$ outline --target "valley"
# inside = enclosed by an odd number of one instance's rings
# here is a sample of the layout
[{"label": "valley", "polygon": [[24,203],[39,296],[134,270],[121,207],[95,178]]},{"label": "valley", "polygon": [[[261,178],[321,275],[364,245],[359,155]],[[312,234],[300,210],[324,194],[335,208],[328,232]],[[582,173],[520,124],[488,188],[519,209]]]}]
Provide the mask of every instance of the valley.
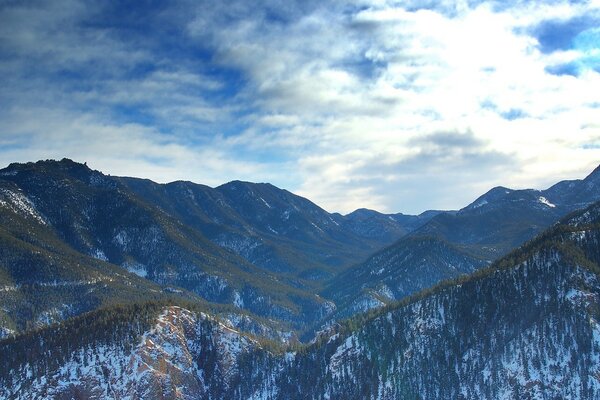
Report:
[{"label": "valley", "polygon": [[557,397],[594,398],[600,395],[600,346],[598,329],[600,181],[598,168],[583,180],[561,182],[544,191],[495,188],[461,210],[426,212],[420,215],[384,214],[364,209],[345,215],[331,214],[308,200],[271,185],[235,181],[216,188],[185,182],[159,184],[146,180],[108,176],[73,161],[65,160],[12,165],[0,171],[0,350],[1,357],[0,397],[24,399],[41,397],[290,399],[317,398],[534,398]]}]

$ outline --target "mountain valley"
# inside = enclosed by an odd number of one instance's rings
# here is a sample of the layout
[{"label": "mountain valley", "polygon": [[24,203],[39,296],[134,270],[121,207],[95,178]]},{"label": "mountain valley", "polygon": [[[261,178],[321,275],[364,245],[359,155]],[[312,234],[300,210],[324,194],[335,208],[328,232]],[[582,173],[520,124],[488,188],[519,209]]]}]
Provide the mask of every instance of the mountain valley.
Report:
[{"label": "mountain valley", "polygon": [[325,399],[468,398],[597,398],[600,394],[599,270],[600,169],[581,180],[561,182],[544,191],[494,188],[459,211],[429,211],[420,215],[384,214],[362,208],[346,216],[327,212],[310,201],[269,184],[234,181],[215,188],[188,182],[161,184],[142,179],[107,176],[69,159],[12,165],[0,171],[0,367],[0,398],[40,398]]}]

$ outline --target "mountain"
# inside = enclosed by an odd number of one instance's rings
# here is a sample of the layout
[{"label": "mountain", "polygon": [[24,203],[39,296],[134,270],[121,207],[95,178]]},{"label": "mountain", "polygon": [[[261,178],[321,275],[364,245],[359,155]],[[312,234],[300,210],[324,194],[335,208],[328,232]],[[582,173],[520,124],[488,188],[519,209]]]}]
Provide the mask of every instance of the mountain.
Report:
[{"label": "mountain", "polygon": [[314,399],[411,399],[450,398],[454,399],[509,398],[545,399],[556,398],[596,399],[600,397],[600,249],[600,202],[586,209],[571,215],[521,248],[467,277],[447,282],[379,310],[333,325],[311,344],[300,347],[282,348],[243,333],[198,310],[155,304],[99,310],[44,329],[0,342],[0,397],[22,399],[49,396],[54,398],[93,397],[143,398]]},{"label": "mountain", "polygon": [[[327,212],[308,200],[272,185],[235,181],[213,188],[188,182],[175,182],[163,186],[150,181],[120,177],[120,182],[141,198],[200,232],[214,244],[229,250],[253,264],[268,271],[284,274],[298,284],[312,286],[332,275],[358,258],[364,258],[387,243],[383,240],[368,239],[340,226],[344,218]],[[400,231],[396,239],[406,231]]]},{"label": "mountain", "polygon": [[503,187],[494,188],[454,214],[446,213],[435,216],[420,228],[411,233],[414,235],[434,235],[469,249],[473,254],[489,260],[495,259],[527,241],[569,213],[600,200],[600,166],[582,180],[563,181],[545,190],[514,190]]},{"label": "mountain", "polygon": [[296,283],[309,287],[318,287],[323,280],[330,278],[359,259],[366,259],[369,255],[422,225],[432,217],[434,213],[416,216],[398,214],[388,215],[368,210],[358,210],[345,216],[338,214],[331,214],[304,198],[270,184],[233,181],[215,188],[182,181],[161,185],[148,180],[128,178],[119,178],[120,182],[142,199],[197,230],[214,243],[235,253],[255,265],[269,271],[285,275]]},{"label": "mountain", "polygon": [[[260,315],[296,324],[327,312],[332,306],[323,299],[300,288],[301,284],[288,281],[252,264],[236,254],[212,242],[197,230],[133,193],[116,178],[108,177],[83,165],[67,160],[12,165],[0,172],[0,181],[5,200],[0,204],[3,215],[8,215],[2,224],[2,231],[9,231],[19,239],[37,246],[57,248],[77,259],[71,262],[52,261],[49,265],[59,264],[60,268],[48,267],[46,276],[37,276],[33,271],[39,266],[32,262],[38,257],[37,249],[29,248],[17,253],[12,245],[0,254],[0,267],[5,271],[0,275],[7,281],[8,293],[17,305],[16,293],[20,293],[21,285],[46,285],[50,282],[63,280],[63,275],[68,275],[70,280],[85,280],[89,273],[75,274],[78,268],[92,269],[98,262],[107,269],[148,285],[154,283],[153,290],[173,292],[217,303],[230,304]],[[16,254],[22,254],[23,266],[16,270],[13,259]],[[73,305],[71,315],[88,309]],[[120,279],[113,279],[116,283],[128,285]],[[22,226],[23,217],[27,219],[28,226]],[[67,306],[72,303],[70,299],[63,299]],[[12,289],[13,285],[19,288],[17,292]]]},{"label": "mountain", "polygon": [[424,212],[419,215],[406,215],[401,213],[393,214],[383,214],[373,210],[361,208],[350,213],[341,218],[341,225],[346,229],[366,239],[377,239],[381,244],[391,243],[415,230],[423,225],[436,215],[446,212],[432,210]]},{"label": "mountain", "polygon": [[[565,398],[594,399],[600,396],[600,333],[598,300],[600,295],[600,252],[598,246],[600,235],[600,203],[571,217],[525,246],[500,260],[492,266],[457,282],[445,284],[368,316],[343,324],[330,332],[283,370],[277,389],[289,398],[462,398],[467,399],[496,398]],[[306,369],[311,369],[310,378],[305,377]]]},{"label": "mountain", "polygon": [[[347,216],[329,213],[308,200],[271,185],[236,181],[214,188],[189,182],[158,184],[149,180],[108,176],[68,159],[9,165],[0,171],[0,229],[5,244],[0,252],[0,326],[4,335],[77,315],[108,304],[109,298],[118,303],[134,299],[158,300],[167,295],[220,304],[228,304],[252,314],[286,324],[292,329],[301,329],[314,323],[333,311],[336,305],[319,295],[324,282],[355,262],[361,260],[427,221],[429,216],[389,216],[373,212],[374,217],[368,224],[371,233],[357,229],[357,213]],[[45,303],[33,288],[55,286],[51,301]],[[88,283],[77,286],[74,282],[92,282],[109,287],[116,292],[107,297]],[[74,285],[80,289],[68,291],[64,288]],[[388,232],[384,235],[373,235],[372,232]],[[139,292],[129,289],[139,286]]]},{"label": "mountain", "polygon": [[400,239],[397,243],[378,252],[365,261],[343,272],[330,282],[321,295],[336,302],[336,312],[328,316],[328,320],[343,318],[374,308],[380,307],[435,285],[441,281],[470,273],[489,264],[484,260],[473,256],[456,246],[436,237],[409,236]]},{"label": "mountain", "polygon": [[335,319],[382,306],[432,286],[443,280],[470,273],[486,265],[530,239],[568,213],[600,200],[600,166],[583,180],[563,181],[545,190],[514,190],[503,187],[493,188],[470,204],[457,212],[441,212],[431,216],[426,222],[391,245],[367,259],[342,272],[327,284],[321,294],[335,302],[337,306],[336,311],[321,322],[331,323]]},{"label": "mountain", "polygon": [[[420,215],[384,214],[362,208],[344,216],[327,212],[310,201],[269,184],[234,181],[215,188],[183,181],[161,184],[141,179],[107,176],[84,165],[65,159],[11,165],[0,171],[2,231],[5,245],[0,255],[2,336],[68,318],[113,302],[128,302],[128,298],[152,300],[173,296],[226,305],[276,322],[296,331],[318,328],[318,324],[395,301],[445,279],[471,272],[529,238],[567,212],[598,198],[598,169],[582,181],[563,181],[545,191],[494,189],[458,212],[429,211]],[[110,287],[114,294],[105,297],[101,291],[75,282],[92,282]],[[45,303],[34,288],[55,288],[50,301]],[[76,285],[78,290],[64,289]]]},{"label": "mountain", "polygon": [[29,199],[14,184],[0,180],[0,337],[42,326],[103,306],[116,303],[128,303],[144,300],[169,299],[178,295],[119,267],[76,251],[64,243],[50,226],[47,217],[43,216]]}]

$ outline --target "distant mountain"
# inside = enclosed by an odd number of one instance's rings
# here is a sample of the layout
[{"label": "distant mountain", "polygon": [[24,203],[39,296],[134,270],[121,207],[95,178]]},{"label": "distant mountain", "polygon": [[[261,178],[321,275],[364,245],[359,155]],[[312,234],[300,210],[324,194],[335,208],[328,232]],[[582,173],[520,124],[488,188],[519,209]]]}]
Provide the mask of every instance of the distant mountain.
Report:
[{"label": "distant mountain", "polygon": [[397,214],[383,214],[376,211],[362,208],[354,211],[341,218],[341,223],[344,228],[366,239],[375,239],[382,243],[391,243],[401,237],[406,235],[423,225],[436,215],[447,212],[445,211],[427,211],[417,216],[413,215]]},{"label": "distant mountain", "polygon": [[473,256],[456,246],[436,237],[406,236],[393,245],[371,256],[368,260],[345,271],[332,280],[321,295],[332,300],[337,304],[336,313],[328,316],[329,320],[349,317],[354,314],[383,306],[435,285],[441,281],[470,273],[489,264],[484,260]]},{"label": "distant mountain", "polygon": [[376,250],[407,233],[410,228],[401,228],[401,222],[394,222],[394,233],[385,237],[368,237],[345,227],[346,217],[328,213],[308,200],[271,185],[234,181],[213,189],[209,187],[188,182],[176,182],[162,186],[151,181],[120,177],[120,182],[142,199],[197,230],[214,243],[235,253],[255,265],[272,272],[281,273],[302,281],[297,283],[310,286],[332,276],[358,259],[363,259]]},{"label": "distant mountain", "polygon": [[546,190],[514,190],[503,187],[495,187],[458,212],[441,212],[431,216],[421,227],[417,227],[393,244],[364,261],[342,272],[327,284],[322,295],[334,301],[337,306],[336,312],[326,317],[328,322],[360,312],[379,307],[432,286],[443,280],[470,273],[486,265],[530,239],[568,213],[600,200],[600,169],[596,168],[589,176],[582,180],[563,181]]},{"label": "distant mountain", "polygon": [[49,396],[56,398],[89,397],[146,398],[315,399],[429,399],[574,398],[588,400],[600,398],[600,248],[600,202],[586,209],[571,215],[518,250],[468,277],[448,282],[380,310],[334,325],[311,344],[300,348],[279,348],[238,331],[198,310],[152,304],[100,310],[42,330],[0,342],[0,397],[25,399]]},{"label": "distant mountain", "polygon": [[[269,184],[234,181],[215,188],[188,182],[158,184],[148,180],[108,176],[65,158],[64,160],[11,165],[0,171],[0,209],[5,246],[0,253],[0,306],[2,336],[66,318],[115,302],[176,296],[218,304],[226,304],[301,331],[323,322],[389,303],[446,279],[473,271],[530,238],[568,212],[599,198],[598,169],[581,181],[564,181],[544,191],[495,188],[458,212],[429,211],[417,216],[380,213],[362,208],[347,215],[330,214],[308,200]],[[75,291],[62,290],[75,282],[93,282],[101,275],[98,285],[112,286],[112,296],[99,295],[85,284]],[[48,302],[41,301],[33,287],[61,282]],[[35,272],[36,265],[47,265],[41,273]],[[46,261],[35,261],[43,254]],[[139,291],[126,289],[135,286]]]},{"label": "distant mountain", "polygon": [[[149,180],[107,176],[82,164],[65,159],[10,165],[0,171],[0,233],[5,235],[5,245],[0,251],[0,295],[0,335],[26,330],[30,327],[61,320],[105,305],[111,299],[117,302],[133,299],[160,299],[166,294],[228,305],[299,328],[317,321],[333,311],[336,305],[318,295],[325,280],[424,223],[429,217],[373,214],[368,233],[357,228],[356,213],[349,216],[328,213],[308,200],[271,185],[236,181],[214,188],[189,182],[158,184]],[[100,285],[107,285],[120,294],[101,295],[87,283],[70,292],[63,288],[76,282],[96,282],[97,274],[102,276]],[[52,296],[53,301],[44,302],[32,288],[55,282],[61,282]],[[46,264],[43,274],[35,270]],[[126,289],[136,285],[141,292]],[[47,260],[39,261],[41,253]]]},{"label": "distant mountain", "polygon": [[554,223],[564,215],[600,200],[600,166],[583,180],[563,181],[545,190],[514,190],[502,187],[495,187],[455,214],[439,214],[411,234],[415,235],[434,235],[456,244],[462,245],[476,255],[489,260],[493,260],[517,247]]},{"label": "distant mountain", "polygon": [[[2,223],[2,230],[13,232],[23,228],[17,218],[26,218],[33,227],[25,230],[27,234],[44,231],[25,241],[34,241],[40,247],[55,246],[78,258],[80,262],[60,263],[68,275],[78,268],[90,268],[97,264],[131,279],[137,275],[145,285],[157,284],[164,290],[183,293],[187,291],[211,302],[230,304],[264,316],[297,324],[328,312],[332,305],[320,297],[298,288],[302,285],[284,277],[279,277],[250,263],[243,258],[211,241],[198,230],[131,191],[116,178],[106,176],[83,165],[67,160],[12,165],[0,172],[0,180],[5,198],[1,204],[0,210],[9,217]],[[30,248],[21,252],[24,265],[18,272],[13,271],[15,252],[12,246],[1,253],[0,266],[9,273],[3,273],[9,286],[37,276],[32,272],[38,265],[27,261],[36,259],[36,249]],[[63,279],[60,270],[49,268],[47,274],[31,284]],[[73,315],[90,307],[80,309],[75,299],[57,299],[72,311],[65,315]]]}]

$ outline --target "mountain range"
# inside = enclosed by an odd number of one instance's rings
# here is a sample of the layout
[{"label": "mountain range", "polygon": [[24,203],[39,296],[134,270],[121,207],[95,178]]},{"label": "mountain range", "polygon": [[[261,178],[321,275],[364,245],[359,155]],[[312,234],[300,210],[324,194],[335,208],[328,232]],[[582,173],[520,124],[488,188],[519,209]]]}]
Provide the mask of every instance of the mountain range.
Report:
[{"label": "mountain range", "polygon": [[8,166],[0,171],[0,338],[0,397],[15,398],[345,398],[590,398],[600,397],[600,346],[598,329],[600,189],[600,168],[581,180],[563,181],[543,191],[494,188],[459,211],[428,211],[419,215],[385,214],[363,208],[346,215],[327,212],[310,201],[269,184],[234,181],[215,188],[189,182],[157,183],[143,179],[108,176],[65,158]]}]

